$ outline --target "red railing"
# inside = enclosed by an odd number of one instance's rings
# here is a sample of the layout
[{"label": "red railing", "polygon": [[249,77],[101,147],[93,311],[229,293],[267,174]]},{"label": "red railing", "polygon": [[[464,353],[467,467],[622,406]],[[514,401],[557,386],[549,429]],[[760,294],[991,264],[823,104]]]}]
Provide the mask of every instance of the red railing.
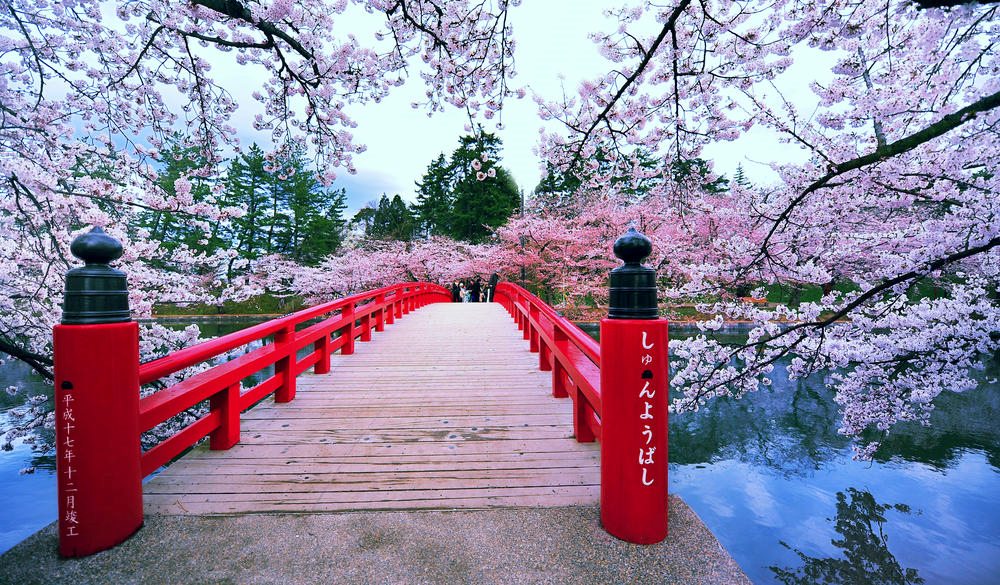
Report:
[{"label": "red railing", "polygon": [[557,313],[553,308],[525,289],[513,283],[503,282],[497,285],[494,298],[511,314],[528,343],[530,351],[539,353],[539,369],[552,372],[552,396],[557,397],[571,397],[574,405],[573,412],[574,429],[577,442],[589,442],[602,439],[601,413],[602,409],[600,382],[600,344],[577,326]]},{"label": "red railing", "polygon": [[[330,355],[339,349],[343,355],[354,353],[355,340],[370,341],[373,330],[378,331],[410,311],[433,302],[451,302],[451,294],[445,287],[429,283],[402,283],[351,296],[309,308],[195,345],[139,366],[139,384],[145,385],[182,370],[208,361],[239,348],[249,349],[245,354],[192,376],[142,399],[139,406],[139,431],[144,432],[207,399],[211,405],[209,413],[142,454],[141,469],[143,477],[151,473],[203,438],[209,435],[211,450],[228,449],[240,441],[240,413],[271,394],[275,393],[275,402],[288,402],[294,398],[297,376],[311,367],[319,375],[330,371]],[[241,391],[241,381],[273,365],[275,373],[246,391]],[[247,348],[250,343],[265,342],[268,337],[274,341],[256,348]],[[312,351],[300,359],[297,353],[311,345]]]}]

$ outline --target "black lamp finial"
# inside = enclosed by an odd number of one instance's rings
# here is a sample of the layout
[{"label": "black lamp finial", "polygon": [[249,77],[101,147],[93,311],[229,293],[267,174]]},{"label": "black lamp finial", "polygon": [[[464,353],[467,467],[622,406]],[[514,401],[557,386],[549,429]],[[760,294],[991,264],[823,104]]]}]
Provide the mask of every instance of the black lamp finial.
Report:
[{"label": "black lamp finial", "polygon": [[116,323],[131,321],[131,314],[128,304],[128,293],[125,273],[108,266],[112,262],[123,255],[122,244],[99,227],[95,227],[90,231],[75,238],[71,244],[70,250],[74,256],[84,261],[87,265],[69,270],[66,277],[62,321],[63,325]]},{"label": "black lamp finial", "polygon": [[625,264],[611,271],[610,278],[610,300],[608,317],[612,319],[658,319],[656,275],[654,270],[640,264],[652,251],[652,242],[644,235],[631,226],[628,231],[614,242],[613,251]]}]

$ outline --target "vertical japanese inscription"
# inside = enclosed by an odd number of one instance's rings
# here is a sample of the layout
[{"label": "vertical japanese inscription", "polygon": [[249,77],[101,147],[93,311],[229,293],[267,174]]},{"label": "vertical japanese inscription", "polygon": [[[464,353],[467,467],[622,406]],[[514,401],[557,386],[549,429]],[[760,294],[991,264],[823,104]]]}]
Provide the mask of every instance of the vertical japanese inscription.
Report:
[{"label": "vertical japanese inscription", "polygon": [[[639,393],[642,406],[642,410],[639,416],[642,439],[638,455],[638,462],[641,468],[641,483],[645,486],[652,486],[655,482],[655,477],[649,477],[649,466],[654,464],[654,459],[656,447],[651,445],[654,439],[654,416],[652,412],[654,408],[655,389],[651,389],[651,381],[644,376],[637,381],[641,386]],[[650,367],[654,365],[654,357],[650,350],[654,350],[655,342],[647,342],[648,332],[642,330],[640,358],[641,366]]]},{"label": "vertical japanese inscription", "polygon": [[59,424],[62,430],[61,453],[61,461],[59,461],[64,489],[61,491],[64,498],[63,505],[63,536],[70,537],[80,536],[79,529],[79,519],[76,504],[76,496],[78,491],[74,478],[75,471],[74,462],[77,458],[75,446],[75,436],[76,420],[74,410],[74,395],[68,390],[64,390],[60,397],[61,412],[59,416]]}]

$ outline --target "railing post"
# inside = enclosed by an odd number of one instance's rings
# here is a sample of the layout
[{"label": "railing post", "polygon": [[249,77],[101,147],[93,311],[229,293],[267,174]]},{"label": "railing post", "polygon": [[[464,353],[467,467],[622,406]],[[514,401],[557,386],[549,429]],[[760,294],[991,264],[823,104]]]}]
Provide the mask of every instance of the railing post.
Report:
[{"label": "railing post", "polygon": [[395,311],[396,299],[398,295],[398,292],[394,292],[392,301],[388,305],[385,309],[386,317],[386,324],[393,324],[395,321]]},{"label": "railing post", "polygon": [[[564,398],[568,396],[568,392],[565,383],[566,371],[558,357],[554,357],[552,367],[552,396],[556,398]],[[555,354],[560,344],[566,345],[568,339],[564,331],[556,324],[553,331],[553,346],[552,350]]]},{"label": "railing post", "polygon": [[331,359],[330,356],[330,335],[328,332],[314,343],[314,351],[319,351],[320,355],[319,360],[315,365],[313,370],[315,374],[326,374],[330,372]]},{"label": "railing post", "polygon": [[631,229],[614,243],[614,252],[626,264],[611,271],[609,316],[601,321],[601,388],[602,402],[601,491],[600,503],[602,524],[611,535],[631,543],[648,544],[662,541],[667,535],[667,497],[668,369],[667,364],[668,322],[658,317],[655,271],[639,264],[651,251],[651,243],[645,236]]},{"label": "railing post", "polygon": [[596,438],[590,424],[594,411],[592,406],[588,401],[586,397],[581,391],[579,385],[576,385],[574,380],[574,411],[573,415],[574,433],[577,442],[584,443],[589,443],[594,442]]},{"label": "railing post", "polygon": [[386,320],[386,309],[383,305],[385,301],[386,296],[384,293],[377,296],[375,301],[380,307],[376,316],[375,325],[375,332],[383,332]]},{"label": "railing post", "polygon": [[[539,309],[533,302],[529,309],[529,328],[530,332],[529,339],[529,351],[533,353],[535,352],[539,352],[539,333],[537,324],[539,321]],[[533,319],[536,325],[530,324]]]},{"label": "railing post", "polygon": [[294,399],[296,392],[296,378],[294,370],[294,366],[297,360],[297,355],[291,344],[295,336],[295,325],[287,325],[281,330],[275,333],[274,340],[279,352],[285,354],[275,364],[275,374],[281,378],[281,384],[275,393],[275,403],[287,403]]},{"label": "railing post", "polygon": [[394,304],[395,318],[401,318],[404,313],[404,305],[405,301],[404,299],[406,287],[401,285],[397,289],[397,298]]},{"label": "railing post", "polygon": [[96,227],[88,233],[77,237],[70,246],[73,255],[86,262],[86,266],[70,270],[67,275],[62,322],[53,328],[55,400],[59,552],[64,557],[81,557],[104,550],[123,542],[143,525],[139,415],[139,340],[137,323],[131,320],[125,274],[108,266],[123,252],[121,244]]},{"label": "railing post", "polygon": [[341,347],[341,355],[350,355],[354,353],[355,341],[355,304],[352,302],[344,306],[342,310],[342,316],[346,318],[347,322],[341,331],[341,335],[344,339],[344,343]]},{"label": "railing post", "polygon": [[239,443],[240,439],[240,397],[241,387],[239,381],[210,397],[210,410],[219,412],[221,417],[220,427],[210,434],[210,450],[226,450]]},{"label": "railing post", "polygon": [[542,371],[552,371],[552,353],[550,348],[541,338],[539,341],[539,369]]},{"label": "railing post", "polygon": [[366,313],[360,319],[361,325],[361,329],[360,342],[371,342],[372,337],[371,313]]}]

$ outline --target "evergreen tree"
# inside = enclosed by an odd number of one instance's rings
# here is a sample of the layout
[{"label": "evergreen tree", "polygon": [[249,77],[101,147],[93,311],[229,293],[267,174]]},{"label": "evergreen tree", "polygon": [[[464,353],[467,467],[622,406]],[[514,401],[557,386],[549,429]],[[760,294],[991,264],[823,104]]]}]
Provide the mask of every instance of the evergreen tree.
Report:
[{"label": "evergreen tree", "polygon": [[[304,251],[307,239],[316,234],[311,230],[326,229],[327,220],[336,222],[345,205],[346,194],[342,191],[333,191],[323,188],[312,171],[308,170],[308,162],[304,149],[297,147],[284,156],[276,159],[272,178],[279,207],[274,219],[274,238],[272,242],[273,250],[301,262],[305,262]],[[332,242],[327,239],[334,234],[319,235],[327,244],[316,247],[313,252],[328,248]],[[331,207],[336,205],[339,196],[341,209],[331,215]],[[336,235],[338,246],[340,233]]]},{"label": "evergreen tree", "polygon": [[[582,184],[593,177],[595,173],[605,176],[611,173],[611,162],[605,148],[598,148],[592,159],[598,163],[597,169],[591,170],[579,161],[569,170],[561,170],[548,163],[546,175],[535,188],[533,195],[533,203],[536,208],[558,210],[564,213],[571,213],[570,208],[581,201],[575,195]],[[612,174],[608,184],[620,195],[630,202],[643,201],[655,187],[663,184],[663,174],[655,172],[660,162],[645,150],[637,149],[632,156],[635,164],[631,171]]]},{"label": "evergreen tree", "polygon": [[374,200],[368,202],[365,206],[359,209],[352,218],[350,223],[352,227],[358,227],[359,225],[363,234],[368,235],[372,225],[378,203],[379,202]]},{"label": "evergreen tree", "polygon": [[501,140],[492,133],[481,132],[476,136],[465,136],[460,139],[460,146],[452,155],[451,166],[455,182],[449,233],[452,238],[473,242],[481,242],[490,235],[491,229],[504,224],[513,212],[519,209],[521,203],[520,192],[510,173],[498,165]]},{"label": "evergreen tree", "polygon": [[733,181],[733,184],[738,185],[745,188],[749,188],[753,185],[746,176],[743,168],[742,163],[738,163],[738,164]]},{"label": "evergreen tree", "polygon": [[692,187],[706,193],[721,193],[729,190],[729,181],[723,175],[710,180],[711,172],[711,163],[701,158],[692,158],[690,159],[676,159],[671,164],[671,178],[675,185]]},{"label": "evergreen tree", "polygon": [[571,171],[563,172],[547,161],[546,166],[546,174],[535,188],[532,194],[533,205],[539,209],[563,209],[573,201],[573,196],[582,183],[577,174]]},{"label": "evergreen tree", "polygon": [[408,241],[412,239],[415,231],[416,224],[413,214],[401,197],[397,194],[390,200],[386,194],[382,196],[372,216],[370,226],[366,231],[366,236],[373,239]]},{"label": "evergreen tree", "polygon": [[416,218],[419,225],[420,234],[425,237],[449,233],[452,203],[453,168],[441,153],[430,165],[420,181],[416,182],[417,190],[417,202],[415,206]]},{"label": "evergreen tree", "polygon": [[232,161],[226,179],[225,204],[245,207],[245,216],[231,220],[229,238],[232,246],[242,258],[253,260],[263,255],[278,253],[303,263],[312,263],[337,250],[343,240],[344,220],[342,213],[346,207],[346,193],[342,190],[324,189],[310,169],[303,148],[294,148],[280,157],[265,155],[261,148],[255,144]]},{"label": "evergreen tree", "polygon": [[[201,155],[197,147],[183,146],[181,136],[174,136],[170,144],[163,152],[163,166],[158,175],[156,183],[170,199],[178,196],[178,180],[182,179],[188,182],[190,188],[188,196],[193,204],[211,200],[212,172],[206,158]],[[219,225],[207,226],[187,215],[170,211],[151,211],[142,213],[137,226],[149,230],[149,239],[160,241],[165,250],[172,250],[181,245],[204,252],[213,252],[224,244],[219,229]]]},{"label": "evergreen tree", "polygon": [[268,222],[267,208],[269,175],[264,169],[266,162],[264,154],[258,145],[254,144],[246,152],[241,154],[231,162],[226,178],[226,188],[224,198],[226,205],[240,205],[246,210],[243,216],[231,220],[229,238],[232,247],[245,259],[254,259],[268,252],[264,228]]},{"label": "evergreen tree", "polygon": [[302,262],[308,264],[315,264],[325,257],[338,251],[343,243],[346,224],[343,213],[346,208],[346,189],[325,189],[324,197],[326,208],[322,213],[313,214],[308,220],[303,231],[303,237],[299,245],[298,259]]}]

